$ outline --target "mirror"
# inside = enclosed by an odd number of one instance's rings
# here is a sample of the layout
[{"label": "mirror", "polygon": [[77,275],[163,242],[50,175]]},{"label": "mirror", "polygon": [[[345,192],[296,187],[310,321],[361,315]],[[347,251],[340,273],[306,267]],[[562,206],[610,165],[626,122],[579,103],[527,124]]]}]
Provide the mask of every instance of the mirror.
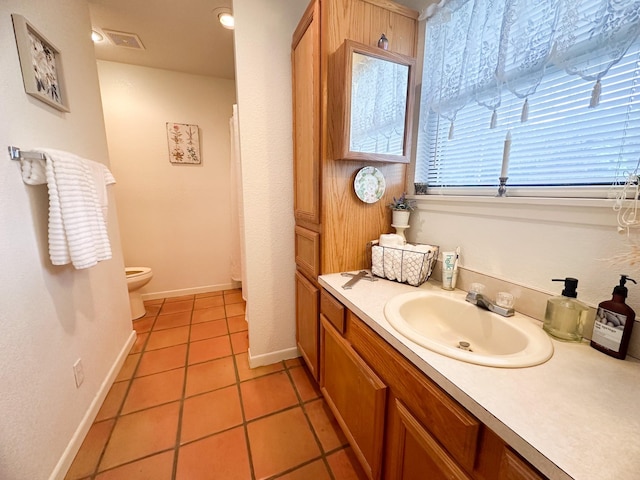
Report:
[{"label": "mirror", "polygon": [[413,81],[415,60],[410,57],[346,40],[344,46],[346,69],[341,156],[344,159],[409,163],[410,154],[413,101]]}]

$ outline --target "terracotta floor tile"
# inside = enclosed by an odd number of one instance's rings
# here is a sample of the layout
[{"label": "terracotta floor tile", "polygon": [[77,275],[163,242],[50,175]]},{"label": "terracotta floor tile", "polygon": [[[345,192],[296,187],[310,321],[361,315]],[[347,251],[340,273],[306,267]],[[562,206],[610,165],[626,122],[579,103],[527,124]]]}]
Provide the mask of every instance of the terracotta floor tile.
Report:
[{"label": "terracotta floor tile", "polygon": [[144,303],[146,305],[156,305],[164,303],[165,299],[163,298],[158,298],[154,299],[144,300],[143,304]]},{"label": "terracotta floor tile", "polygon": [[193,317],[192,322],[193,324],[211,321],[214,320],[224,319],[226,315],[225,314],[224,306],[218,306],[216,307],[212,307],[196,310],[193,311]]},{"label": "terracotta floor tile", "polygon": [[235,384],[236,380],[233,357],[228,356],[223,358],[188,366],[187,371],[187,378],[185,396],[187,397]]},{"label": "terracotta floor tile", "polygon": [[274,415],[268,416],[247,425],[248,434],[256,478],[264,478],[285,471],[319,456],[320,451],[301,408],[297,407]]},{"label": "terracotta floor tile", "polygon": [[224,335],[228,334],[226,319],[219,319],[221,320],[216,320],[192,325],[190,340],[192,342],[205,339]]},{"label": "terracotta floor tile", "polygon": [[230,334],[231,344],[233,349],[233,353],[237,354],[249,351],[248,350],[249,344],[248,335],[248,331],[239,332]]},{"label": "terracotta floor tile", "polygon": [[293,381],[296,389],[302,401],[305,402],[320,397],[321,393],[313,378],[305,367],[297,367],[288,369]]},{"label": "terracotta floor tile", "polygon": [[225,335],[226,336],[216,337],[191,343],[189,350],[189,365],[227,356],[232,355],[229,337]]},{"label": "terracotta floor tile", "polygon": [[224,300],[223,296],[209,296],[211,297],[198,298],[195,300],[194,309],[201,309],[220,306],[224,306]]},{"label": "terracotta floor tile", "polygon": [[295,357],[297,358],[289,359],[285,360],[285,364],[287,368],[290,368],[304,365],[304,361],[303,361],[302,357]]},{"label": "terracotta floor tile", "polygon": [[170,450],[153,456],[106,471],[96,476],[94,480],[172,480],[173,468],[174,450]]},{"label": "terracotta floor tile", "polygon": [[92,425],[83,442],[64,480],[74,480],[83,478],[94,473],[105,445],[106,445],[112,430],[115,420],[111,419],[106,421],[95,423]]},{"label": "terracotta floor tile", "polygon": [[158,316],[155,324],[153,329],[154,331],[188,325],[191,323],[191,311],[187,312],[181,312],[173,314],[161,315]]},{"label": "terracotta floor tile", "polygon": [[180,407],[180,401],[160,406],[123,416],[118,418],[100,465],[101,471],[171,448],[176,445],[176,439]]},{"label": "terracotta floor tile", "polygon": [[189,444],[181,447],[178,456],[176,480],[246,480],[251,478],[246,442],[243,428],[239,427]]},{"label": "terracotta floor tile", "polygon": [[244,301],[241,303],[237,303],[225,305],[225,309],[226,315],[227,317],[238,316],[244,316],[245,312],[245,303]]},{"label": "terracotta floor tile", "polygon": [[328,462],[335,478],[341,480],[366,480],[367,478],[350,446],[334,453],[327,457]]},{"label": "terracotta floor tile", "polygon": [[130,379],[132,377],[140,359],[141,355],[139,352],[135,354],[129,354],[125,360],[121,369],[115,380],[117,382]]},{"label": "terracotta floor tile", "polygon": [[210,292],[206,292],[194,295],[196,299],[209,297],[214,296],[222,296],[224,292],[220,291],[214,291]]},{"label": "terracotta floor tile", "polygon": [[179,327],[151,332],[146,348],[146,351],[153,350],[181,344],[188,342],[189,338],[190,327],[188,326]]},{"label": "terracotta floor tile", "polygon": [[128,353],[139,353],[143,350],[147,337],[148,339],[149,333],[139,333],[135,332],[137,333],[135,342],[134,343],[130,352]]},{"label": "terracotta floor tile", "polygon": [[185,367],[156,374],[135,378],[132,383],[128,394],[122,409],[122,415],[127,414],[132,412],[159,405],[181,399],[183,391]]},{"label": "terracotta floor tile", "polygon": [[165,301],[160,311],[159,315],[171,314],[175,313],[191,311],[193,308],[194,300],[184,300],[180,301],[170,302]]},{"label": "terracotta floor tile", "polygon": [[246,320],[244,315],[240,316],[228,317],[227,321],[229,332],[232,333],[243,331],[248,331],[248,323]]},{"label": "terracotta floor tile", "polygon": [[[280,477],[278,477],[278,480],[330,480],[331,478],[324,461],[320,459],[313,462]],[[342,480],[338,478],[337,480]]]},{"label": "terracotta floor tile", "polygon": [[273,374],[243,382],[240,386],[242,395],[242,400],[246,419],[249,420],[257,418],[297,404],[298,401],[288,376],[285,372],[279,372]]},{"label": "terracotta floor tile", "polygon": [[169,303],[180,302],[189,301],[193,301],[195,296],[192,294],[187,294],[189,295],[185,295],[173,297],[169,297],[165,299],[165,304]]},{"label": "terracotta floor tile", "polygon": [[184,344],[152,351],[144,352],[140,364],[136,373],[136,377],[148,375],[178,368],[185,366],[187,347],[188,345]]},{"label": "terracotta floor tile", "polygon": [[238,293],[241,293],[243,289],[239,288],[234,288],[232,289],[228,289],[223,291],[223,294],[226,295]]},{"label": "terracotta floor tile", "polygon": [[153,326],[156,316],[150,316],[148,317],[143,317],[139,319],[132,322],[133,330],[135,330],[137,334],[149,332]]},{"label": "terracotta floor tile", "polygon": [[158,304],[153,304],[149,305],[145,304],[145,313],[144,317],[153,317],[157,316],[161,309],[162,304]]},{"label": "terracotta floor tile", "polygon": [[238,374],[240,381],[244,381],[262,376],[279,371],[284,369],[283,363],[279,362],[269,365],[253,368],[249,368],[248,357],[248,353],[246,352],[235,355]]},{"label": "terracotta floor tile", "polygon": [[114,383],[108,393],[94,421],[96,422],[108,419],[113,418],[117,415],[126,394],[129,384],[128,380]]},{"label": "terracotta floor tile", "polygon": [[346,446],[348,442],[336,420],[323,398],[313,401],[305,404],[304,408],[316,434],[319,439],[324,452],[327,452],[342,446]]},{"label": "terracotta floor tile", "polygon": [[225,293],[224,296],[224,302],[226,305],[240,303],[244,302],[244,300],[241,292],[233,292],[231,293]]},{"label": "terracotta floor tile", "polygon": [[232,386],[189,398],[184,401],[180,442],[183,444],[242,424],[243,420],[237,386]]}]

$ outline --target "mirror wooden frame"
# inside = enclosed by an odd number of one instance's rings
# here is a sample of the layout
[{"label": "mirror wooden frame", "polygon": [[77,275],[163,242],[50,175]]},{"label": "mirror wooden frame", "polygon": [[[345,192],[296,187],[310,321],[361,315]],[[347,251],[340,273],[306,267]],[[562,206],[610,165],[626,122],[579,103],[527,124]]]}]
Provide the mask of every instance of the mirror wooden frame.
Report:
[{"label": "mirror wooden frame", "polygon": [[[338,57],[338,63],[336,67],[336,77],[341,77],[336,86],[336,100],[341,104],[338,109],[340,114],[339,130],[336,135],[338,145],[337,154],[337,159],[405,163],[410,163],[414,103],[415,59],[411,57],[379,48],[366,45],[350,40],[345,40]],[[372,153],[351,150],[351,109],[353,54],[355,53],[406,66],[408,67],[408,76],[404,129],[403,154]]]}]

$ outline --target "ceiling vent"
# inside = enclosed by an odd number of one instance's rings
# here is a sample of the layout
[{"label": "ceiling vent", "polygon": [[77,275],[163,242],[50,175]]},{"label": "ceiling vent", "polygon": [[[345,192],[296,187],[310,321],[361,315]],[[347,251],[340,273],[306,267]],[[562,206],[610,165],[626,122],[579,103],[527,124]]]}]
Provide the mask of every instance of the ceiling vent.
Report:
[{"label": "ceiling vent", "polygon": [[139,37],[135,34],[102,29],[103,32],[108,38],[115,46],[128,48],[135,49],[144,50],[144,47]]}]

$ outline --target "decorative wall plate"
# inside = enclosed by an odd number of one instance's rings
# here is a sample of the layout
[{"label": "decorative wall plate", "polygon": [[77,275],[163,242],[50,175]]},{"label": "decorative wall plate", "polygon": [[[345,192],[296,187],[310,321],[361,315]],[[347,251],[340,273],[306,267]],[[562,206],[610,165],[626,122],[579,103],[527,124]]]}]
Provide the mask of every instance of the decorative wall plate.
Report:
[{"label": "decorative wall plate", "polygon": [[386,189],[386,183],[383,174],[376,167],[367,166],[359,170],[354,181],[354,189],[356,194],[359,199],[366,203],[374,203],[381,199]]}]

